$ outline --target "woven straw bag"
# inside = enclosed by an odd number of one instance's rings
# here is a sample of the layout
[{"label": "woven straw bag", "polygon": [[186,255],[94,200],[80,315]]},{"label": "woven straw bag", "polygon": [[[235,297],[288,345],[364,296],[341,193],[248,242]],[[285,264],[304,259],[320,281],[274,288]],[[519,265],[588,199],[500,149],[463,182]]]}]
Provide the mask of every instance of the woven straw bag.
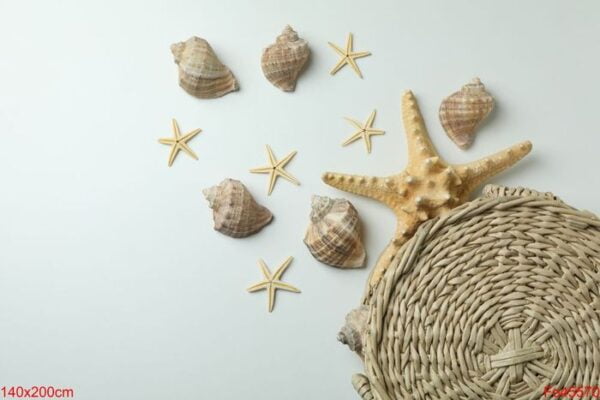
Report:
[{"label": "woven straw bag", "polygon": [[600,385],[600,220],[590,213],[573,209],[549,193],[541,193],[526,189],[487,186],[482,197],[455,209],[448,215],[424,223],[413,238],[403,246],[369,301],[364,347],[365,373],[353,376],[353,384],[364,400],[453,399],[540,399],[548,395],[548,386],[554,389]]}]

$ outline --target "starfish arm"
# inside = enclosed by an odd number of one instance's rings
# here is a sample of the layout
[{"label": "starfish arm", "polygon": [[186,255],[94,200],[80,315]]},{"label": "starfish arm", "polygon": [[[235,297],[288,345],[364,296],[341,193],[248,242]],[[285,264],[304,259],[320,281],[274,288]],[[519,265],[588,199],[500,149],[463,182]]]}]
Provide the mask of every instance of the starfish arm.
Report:
[{"label": "starfish arm", "polygon": [[173,145],[171,148],[170,154],[169,155],[168,166],[171,167],[179,151],[179,147],[177,145]]},{"label": "starfish arm", "polygon": [[345,121],[346,120],[356,127],[357,129],[362,130],[363,130],[363,125],[358,121],[354,119],[348,117],[344,117]]},{"label": "starfish arm", "polygon": [[171,145],[176,143],[176,140],[172,138],[161,138],[157,140],[160,142],[159,143],[167,145]]},{"label": "starfish arm", "polygon": [[382,135],[386,132],[382,130],[370,129],[366,129],[365,132],[372,136],[375,135]]},{"label": "starfish arm", "polygon": [[496,175],[515,164],[529,153],[532,148],[531,142],[525,141],[487,157],[470,163],[456,166],[457,173],[465,184],[465,191],[467,194],[488,179]]},{"label": "starfish arm", "polygon": [[368,134],[364,134],[363,136],[366,146],[368,154],[372,153],[371,152],[371,140],[369,135]]},{"label": "starfish arm", "polygon": [[277,168],[275,171],[276,174],[289,181],[297,185],[300,185],[300,182],[292,175],[286,171],[280,168]]},{"label": "starfish arm", "polygon": [[186,142],[193,138],[195,136],[202,131],[201,129],[197,129],[188,133],[181,138],[182,143],[183,142]]},{"label": "starfish arm", "polygon": [[365,57],[371,55],[371,53],[367,51],[363,52],[351,52],[348,56],[348,57],[353,59]]},{"label": "starfish arm", "polygon": [[346,55],[343,49],[342,49],[338,46],[333,43],[329,42],[328,41],[329,46],[335,50],[338,54],[344,57],[346,56]]},{"label": "starfish arm", "polygon": [[180,139],[181,135],[179,127],[177,121],[174,119],[172,119],[172,129],[174,133],[174,135],[176,139]]},{"label": "starfish arm", "polygon": [[349,60],[345,57],[344,57],[336,64],[330,72],[331,75],[333,75],[339,71],[348,61]]},{"label": "starfish arm", "polygon": [[276,163],[276,159],[274,155],[270,146],[268,145],[266,145],[266,148],[269,160],[271,165],[274,166]]},{"label": "starfish arm", "polygon": [[409,158],[411,163],[416,163],[427,158],[438,156],[437,152],[429,138],[424,122],[414,95],[410,90],[404,93],[402,100],[402,114],[404,127],[407,139]]},{"label": "starfish arm", "polygon": [[268,311],[271,313],[274,307],[275,297],[276,296],[275,287],[272,285],[271,285],[268,290]]},{"label": "starfish arm", "polygon": [[187,144],[182,141],[181,140],[178,144],[179,147],[191,157],[195,159],[198,159],[197,155],[195,154]]},{"label": "starfish arm", "polygon": [[269,286],[270,282],[268,281],[262,281],[260,282],[255,284],[247,288],[247,291],[250,292],[254,292],[266,289]]},{"label": "starfish arm", "polygon": [[356,132],[342,143],[342,146],[345,146],[363,137],[363,132],[362,130]]},{"label": "starfish arm", "polygon": [[301,291],[297,288],[289,284],[282,282],[278,281],[274,281],[273,284],[274,288],[283,290],[291,292],[300,293]]},{"label": "starfish arm", "polygon": [[399,180],[399,175],[386,178],[371,177],[355,175],[341,174],[327,172],[322,176],[322,180],[327,184],[338,189],[351,193],[360,195],[374,199],[383,203],[395,211],[400,209],[400,204],[403,200],[404,191],[402,186],[397,188],[395,182]]},{"label": "starfish arm", "polygon": [[346,44],[346,54],[348,54],[352,52],[353,46],[353,34],[349,32]]},{"label": "starfish arm", "polygon": [[293,260],[293,257],[289,256],[282,264],[275,272],[272,279],[275,281],[280,281],[281,277],[285,271],[289,266]]},{"label": "starfish arm", "polygon": [[270,173],[273,169],[273,167],[271,166],[266,166],[262,167],[259,167],[250,169],[249,171],[252,173],[259,173],[263,174],[266,173]]},{"label": "starfish arm", "polygon": [[362,80],[363,77],[360,70],[358,66],[353,58],[348,58],[348,63],[351,67]]},{"label": "starfish arm", "polygon": [[265,262],[261,259],[259,259],[258,262],[259,266],[264,277],[267,281],[273,280],[270,272]]},{"label": "starfish arm", "polygon": [[376,110],[373,110],[365,124],[363,128],[366,129],[367,129],[371,128],[375,118],[376,114]]},{"label": "starfish arm", "polygon": [[281,160],[280,160],[274,164],[277,167],[284,167],[297,153],[297,151],[293,151],[284,158]]},{"label": "starfish arm", "polygon": [[277,176],[277,175],[274,169],[271,169],[269,178],[268,195],[271,195],[274,188]]}]

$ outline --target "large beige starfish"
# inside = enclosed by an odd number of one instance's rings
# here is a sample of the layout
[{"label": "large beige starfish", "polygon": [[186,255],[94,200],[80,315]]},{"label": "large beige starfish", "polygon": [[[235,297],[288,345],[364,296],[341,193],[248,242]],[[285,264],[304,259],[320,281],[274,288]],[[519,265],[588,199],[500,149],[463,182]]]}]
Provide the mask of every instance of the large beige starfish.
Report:
[{"label": "large beige starfish", "polygon": [[348,121],[355,126],[357,130],[353,135],[341,144],[345,146],[361,138],[364,140],[368,153],[371,153],[371,136],[378,135],[383,135],[385,132],[381,130],[373,129],[372,126],[376,113],[376,110],[374,110],[369,117],[367,121],[363,124],[356,120],[349,118],[344,118]]},{"label": "large beige starfish", "polygon": [[246,290],[249,292],[255,292],[261,290],[267,290],[268,294],[268,311],[272,312],[274,305],[276,293],[276,290],[283,290],[298,293],[301,291],[295,287],[280,280],[282,275],[292,262],[293,257],[289,257],[272,275],[270,271],[263,260],[259,260],[258,263],[264,278],[265,279],[251,286]]},{"label": "large beige starfish", "polygon": [[195,159],[198,159],[197,155],[195,154],[187,144],[188,141],[201,132],[201,129],[197,129],[190,132],[182,136],[178,125],[175,119],[172,119],[172,126],[174,137],[170,138],[160,138],[159,142],[163,144],[170,145],[171,149],[168,162],[168,166],[171,167],[178,153],[182,150]]},{"label": "large beige starfish", "polygon": [[271,149],[268,145],[266,147],[270,165],[251,169],[250,172],[254,173],[269,174],[269,181],[268,194],[269,196],[272,192],[276,181],[279,176],[297,185],[301,184],[297,179],[287,172],[284,168],[287,163],[294,157],[297,152],[293,151],[281,160],[276,160],[276,159]]},{"label": "large beige starfish", "polygon": [[394,212],[397,218],[397,227],[394,238],[379,258],[371,274],[365,295],[364,301],[368,300],[372,288],[377,284],[402,244],[412,236],[420,224],[428,219],[448,213],[451,209],[469,200],[470,193],[486,180],[511,166],[529,153],[532,147],[530,142],[526,141],[480,160],[466,164],[453,165],[442,160],[430,140],[414,95],[409,91],[402,96],[402,116],[408,144],[409,161],[404,171],[388,177],[374,177],[329,173],[323,175],[324,182],[339,189],[375,199],[389,206]]},{"label": "large beige starfish", "polygon": [[357,58],[365,57],[371,55],[371,53],[367,51],[361,52],[353,52],[353,37],[352,33],[348,33],[348,38],[346,44],[345,50],[334,44],[330,42],[327,43],[342,57],[338,63],[334,67],[329,74],[333,75],[338,72],[341,68],[347,64],[353,69],[360,78],[362,78],[361,72],[355,60]]}]

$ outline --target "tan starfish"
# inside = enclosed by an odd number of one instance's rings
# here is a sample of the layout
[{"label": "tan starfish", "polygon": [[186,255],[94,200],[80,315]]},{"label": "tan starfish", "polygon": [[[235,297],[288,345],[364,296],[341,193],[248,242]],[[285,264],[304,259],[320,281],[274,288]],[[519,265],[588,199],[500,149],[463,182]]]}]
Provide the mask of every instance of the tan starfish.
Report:
[{"label": "tan starfish", "polygon": [[394,238],[379,258],[369,280],[364,300],[368,300],[372,288],[377,284],[402,244],[412,236],[420,224],[428,219],[448,213],[452,209],[469,200],[470,193],[486,180],[506,169],[514,164],[530,152],[532,146],[530,142],[526,141],[480,160],[466,164],[453,165],[442,160],[430,140],[414,95],[409,91],[402,96],[402,116],[408,144],[409,161],[404,171],[388,177],[374,177],[328,173],[323,174],[324,182],[339,189],[375,199],[389,206],[395,213],[397,220],[397,227]]},{"label": "tan starfish", "polygon": [[356,63],[355,59],[371,55],[371,53],[367,51],[361,52],[353,52],[353,37],[352,33],[348,33],[348,38],[346,44],[345,50],[334,44],[330,42],[327,43],[342,57],[338,63],[334,67],[329,74],[333,75],[338,72],[341,68],[347,64],[353,69],[360,78],[362,78],[362,75],[358,66]]},{"label": "tan starfish", "polygon": [[376,114],[376,109],[371,114],[366,122],[362,125],[360,122],[350,118],[344,118],[352,124],[358,129],[352,136],[342,143],[342,146],[345,146],[361,138],[364,140],[368,153],[371,153],[371,136],[378,135],[383,135],[385,132],[381,130],[372,129],[372,125]]},{"label": "tan starfish", "polygon": [[195,154],[187,144],[188,141],[201,132],[201,129],[197,129],[190,132],[182,136],[178,125],[176,120],[172,118],[172,126],[174,137],[170,138],[160,138],[159,142],[163,144],[170,145],[171,149],[168,162],[169,167],[171,167],[178,153],[182,150],[193,158],[198,159],[197,155]]},{"label": "tan starfish", "polygon": [[283,290],[298,293],[301,291],[295,287],[280,280],[282,275],[292,262],[293,257],[289,257],[272,275],[270,271],[263,260],[259,260],[258,263],[264,278],[265,279],[251,286],[246,290],[249,292],[254,292],[262,290],[267,290],[268,294],[268,311],[272,312],[275,302],[276,290]]},{"label": "tan starfish", "polygon": [[281,160],[276,159],[269,145],[266,145],[266,147],[270,165],[251,169],[250,172],[253,173],[269,174],[269,181],[268,194],[269,196],[272,192],[276,181],[279,176],[297,185],[301,184],[297,179],[287,172],[284,168],[287,163],[294,157],[297,152],[295,151],[289,153],[286,157]]}]

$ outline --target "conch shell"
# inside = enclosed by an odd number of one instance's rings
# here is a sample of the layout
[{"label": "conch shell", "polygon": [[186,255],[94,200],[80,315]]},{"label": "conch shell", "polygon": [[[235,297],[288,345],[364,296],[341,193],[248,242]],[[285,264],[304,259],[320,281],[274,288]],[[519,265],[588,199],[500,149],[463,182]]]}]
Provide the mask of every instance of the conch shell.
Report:
[{"label": "conch shell", "polygon": [[205,99],[220,97],[228,93],[239,89],[238,83],[229,68],[222,64],[207,41],[198,37],[191,37],[187,41],[176,43],[171,46],[171,51],[174,56],[175,62],[179,67],[179,84],[188,93],[196,97]]},{"label": "conch shell", "polygon": [[203,194],[209,203],[209,207],[213,209],[214,229],[230,237],[239,238],[245,237],[253,234],[259,231],[265,226],[270,223],[273,217],[270,211],[257,203],[247,189],[240,181],[231,179],[225,179],[218,185],[203,190]]},{"label": "conch shell", "polygon": [[310,55],[310,50],[306,41],[298,37],[297,34],[288,24],[277,38],[275,43],[264,49],[261,61],[261,67],[266,78],[275,86],[286,92],[294,91],[299,74],[301,73]]},{"label": "conch shell", "polygon": [[310,216],[311,221],[306,232],[304,241],[314,258],[323,263],[340,268],[358,268],[365,266],[366,254],[361,238],[359,217],[356,210],[350,202],[344,199],[335,199],[319,196],[312,196],[312,210]]},{"label": "conch shell", "polygon": [[339,332],[337,337],[340,342],[347,345],[352,351],[356,352],[359,356],[363,357],[363,351],[364,341],[366,337],[366,331],[368,315],[368,306],[363,305],[353,310],[346,315],[345,324]]},{"label": "conch shell", "polygon": [[441,124],[449,137],[462,149],[467,149],[472,144],[477,126],[487,117],[494,107],[494,99],[485,89],[479,78],[474,78],[471,83],[464,85],[460,91],[454,93],[442,101],[439,111],[439,116]]}]

